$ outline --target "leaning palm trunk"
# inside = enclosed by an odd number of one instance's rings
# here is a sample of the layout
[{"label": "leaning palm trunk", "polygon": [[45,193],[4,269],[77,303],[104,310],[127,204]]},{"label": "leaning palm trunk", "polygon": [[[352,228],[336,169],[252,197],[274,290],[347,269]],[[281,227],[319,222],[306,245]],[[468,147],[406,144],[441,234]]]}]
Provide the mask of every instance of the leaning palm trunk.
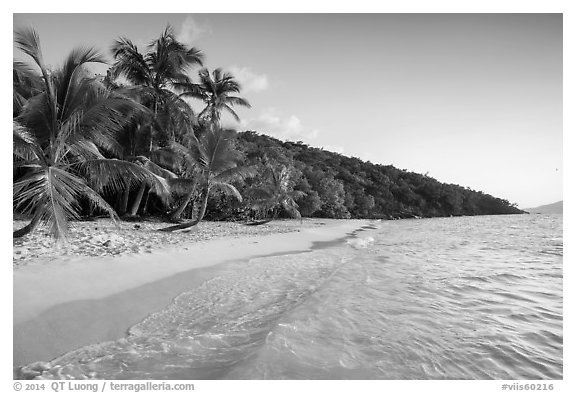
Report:
[{"label": "leaning palm trunk", "polygon": [[194,185],[189,191],[186,195],[181,205],[172,212],[169,217],[170,221],[174,222],[178,222],[180,219],[182,214],[188,205],[196,191],[196,185]]},{"label": "leaning palm trunk", "polygon": [[146,187],[146,183],[142,183],[139,188],[135,199],[128,214],[128,216],[132,217],[136,216],[143,197],[144,192]]},{"label": "leaning palm trunk", "polygon": [[195,223],[198,223],[203,219],[206,212],[207,205],[209,194],[209,189],[207,188],[203,197],[201,206],[196,219],[197,222]]},{"label": "leaning palm trunk", "polygon": [[22,228],[13,232],[13,238],[19,238],[24,236],[28,234],[34,230],[36,228],[40,221],[40,215],[36,214],[33,218],[30,223],[25,226]]},{"label": "leaning palm trunk", "polygon": [[158,230],[161,231],[168,232],[172,232],[177,230],[181,230],[189,228],[199,224],[204,217],[206,211],[209,194],[209,190],[210,189],[206,188],[203,194],[202,203],[196,219],[186,223],[179,224],[164,228]]},{"label": "leaning palm trunk", "polygon": [[[138,163],[138,165],[144,168],[157,178],[166,181],[166,179],[173,179],[177,177],[174,173],[161,167],[153,162],[148,158],[144,156],[131,157],[131,161]],[[136,216],[141,205],[143,197],[147,187],[147,183],[141,181],[135,198],[127,214],[127,217],[134,217]],[[146,204],[145,202],[143,210],[146,210]],[[148,199],[147,197],[146,203]]]},{"label": "leaning palm trunk", "polygon": [[214,126],[203,133],[190,150],[188,157],[192,160],[199,170],[203,187],[203,196],[199,211],[196,219],[188,223],[176,225],[161,229],[163,231],[171,232],[177,230],[188,228],[198,224],[204,217],[210,192],[213,190],[217,190],[231,196],[235,197],[237,200],[242,201],[242,197],[237,189],[230,182],[236,180],[244,179],[246,177],[255,175],[257,170],[253,167],[239,167],[238,164],[242,158],[242,154],[235,148],[234,139],[236,134],[234,130],[228,129],[221,129],[220,127]]},{"label": "leaning palm trunk", "polygon": [[154,134],[153,124],[157,121],[158,113],[158,101],[156,97],[154,99],[154,109],[153,116],[150,123],[149,128],[150,135],[149,148],[149,152],[152,152],[154,144],[153,145]]},{"label": "leaning palm trunk", "polygon": [[129,197],[130,193],[130,188],[128,187],[126,187],[123,192],[122,195],[121,205],[119,210],[119,214],[122,215],[123,215],[127,212],[128,208]]}]

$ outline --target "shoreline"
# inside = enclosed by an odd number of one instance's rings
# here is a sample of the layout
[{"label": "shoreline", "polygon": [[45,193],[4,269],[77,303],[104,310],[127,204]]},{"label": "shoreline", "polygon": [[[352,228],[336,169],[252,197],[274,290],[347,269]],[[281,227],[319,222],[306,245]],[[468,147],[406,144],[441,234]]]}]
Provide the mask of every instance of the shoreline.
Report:
[{"label": "shoreline", "polygon": [[90,257],[66,259],[57,263],[27,264],[14,270],[14,367],[37,361],[48,361],[61,354],[85,345],[122,338],[129,328],[147,316],[167,306],[179,294],[199,286],[206,281],[224,272],[231,265],[257,257],[302,252],[338,244],[356,231],[369,224],[370,220],[312,220],[301,229],[288,232],[262,235],[239,236],[232,238],[215,237],[211,240],[182,244],[179,249],[158,249],[146,254],[126,254],[113,257]]},{"label": "shoreline", "polygon": [[[218,222],[204,221],[191,229],[169,233],[157,231],[171,224],[153,220],[137,222],[118,221],[116,226],[110,218],[102,218],[91,221],[71,221],[67,244],[56,244],[50,236],[46,227],[40,226],[26,237],[13,239],[13,266],[15,270],[31,264],[54,264],[91,257],[115,257],[124,255],[147,254],[177,247],[185,247],[189,244],[221,238],[248,236],[256,236],[297,231],[317,225],[324,225],[324,221],[330,220],[305,219],[302,225],[296,220],[277,220],[261,226],[247,226],[237,222]],[[17,220],[13,222],[13,230],[23,227],[28,221]]]}]

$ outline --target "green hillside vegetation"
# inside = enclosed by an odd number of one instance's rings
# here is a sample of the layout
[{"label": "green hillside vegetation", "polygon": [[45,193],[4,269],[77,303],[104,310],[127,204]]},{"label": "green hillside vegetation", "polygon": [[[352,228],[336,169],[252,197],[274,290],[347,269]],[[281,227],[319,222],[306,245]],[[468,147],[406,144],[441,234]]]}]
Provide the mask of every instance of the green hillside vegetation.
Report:
[{"label": "green hillside vegetation", "polygon": [[[167,29],[143,51],[127,38],[118,38],[112,45],[112,61],[106,76],[90,75],[87,64],[107,62],[94,48],[74,49],[58,68],[50,69],[44,63],[39,37],[32,28],[15,31],[15,44],[23,60],[13,60],[13,212],[28,219],[29,224],[14,233],[14,237],[26,236],[40,224],[47,225],[55,239],[65,240],[69,221],[106,215],[114,219],[138,220],[148,217],[156,217],[172,223],[163,230],[170,231],[192,227],[203,219],[224,220],[252,220],[255,224],[282,217],[373,218],[396,218],[523,213],[507,201],[455,185],[443,184],[429,177],[386,166],[373,164],[308,146],[300,142],[284,142],[252,131],[239,133],[221,126],[222,112],[239,119],[234,106],[250,107],[250,103],[240,96],[241,86],[233,75],[220,69],[210,70],[202,67],[205,56],[201,50],[179,43],[171,28]],[[196,100],[205,106],[201,113],[195,113],[187,100]]]},{"label": "green hillside vegetation", "polygon": [[[269,136],[250,131],[239,133],[238,148],[244,153],[246,165],[258,167],[258,175],[237,186],[245,198],[244,203],[231,203],[228,199],[212,200],[209,217],[221,219],[233,216],[238,212],[256,215],[259,219],[268,216],[295,217],[292,206],[296,206],[302,217],[340,218],[372,218],[381,219],[524,213],[508,201],[453,184],[444,184],[428,176],[398,169],[390,165],[380,165],[317,148],[311,147],[301,142],[284,142]],[[254,190],[273,183],[273,173],[283,176],[282,189],[276,191],[276,195],[283,194],[287,203],[278,203],[264,211],[250,211],[250,207],[258,205]]]}]

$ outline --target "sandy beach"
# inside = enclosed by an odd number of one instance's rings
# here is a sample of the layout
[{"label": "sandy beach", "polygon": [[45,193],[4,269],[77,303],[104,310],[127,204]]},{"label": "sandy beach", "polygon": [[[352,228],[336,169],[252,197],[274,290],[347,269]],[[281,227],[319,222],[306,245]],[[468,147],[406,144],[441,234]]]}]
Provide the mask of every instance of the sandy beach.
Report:
[{"label": "sandy beach", "polygon": [[[170,234],[156,231],[167,224],[146,222],[142,223],[121,222],[118,230],[110,220],[76,223],[72,228],[69,241],[65,246],[55,247],[43,229],[24,239],[14,240],[14,366],[48,360],[81,346],[123,337],[127,329],[151,313],[162,309],[178,294],[191,289],[216,276],[240,261],[259,256],[298,252],[341,239],[370,222],[363,220],[335,220],[309,219],[302,222],[296,220],[276,221],[260,226],[247,226],[240,223],[204,222],[191,231]],[[26,224],[16,222],[15,227]]]},{"label": "sandy beach", "polygon": [[[186,231],[178,231],[170,233],[157,231],[170,225],[163,222],[148,221],[142,222],[132,222],[118,221],[116,226],[112,220],[106,218],[93,221],[72,222],[67,243],[63,245],[55,245],[46,228],[42,226],[27,236],[13,241],[13,265],[16,270],[26,265],[52,264],[92,257],[117,256],[123,255],[145,254],[178,247],[186,247],[188,243],[193,243],[220,238],[230,238],[250,236],[264,236],[269,234],[286,233],[328,224],[339,220],[304,219],[301,224],[299,220],[276,220],[265,225],[255,226],[247,226],[240,223],[203,221],[196,227]],[[13,230],[19,229],[29,222],[17,220],[13,222]]]}]

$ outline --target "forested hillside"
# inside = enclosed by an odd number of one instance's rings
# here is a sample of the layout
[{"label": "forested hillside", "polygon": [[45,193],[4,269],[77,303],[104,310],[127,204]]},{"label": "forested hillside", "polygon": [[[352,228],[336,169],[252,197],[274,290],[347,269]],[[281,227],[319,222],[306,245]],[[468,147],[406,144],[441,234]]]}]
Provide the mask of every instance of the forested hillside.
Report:
[{"label": "forested hillside", "polygon": [[[243,203],[215,198],[209,205],[209,216],[221,219],[243,213],[262,195],[270,197],[275,193],[277,198],[276,211],[270,214],[289,216],[292,205],[305,217],[350,218],[401,218],[524,213],[508,201],[457,185],[441,183],[431,177],[387,166],[375,164],[309,146],[301,142],[284,142],[269,136],[250,131],[239,133],[237,146],[245,155],[245,165],[258,167],[257,176],[246,180],[244,184],[238,184],[238,188],[245,199]],[[267,186],[274,189],[267,193],[253,192]],[[283,208],[280,200],[293,201]]]}]

